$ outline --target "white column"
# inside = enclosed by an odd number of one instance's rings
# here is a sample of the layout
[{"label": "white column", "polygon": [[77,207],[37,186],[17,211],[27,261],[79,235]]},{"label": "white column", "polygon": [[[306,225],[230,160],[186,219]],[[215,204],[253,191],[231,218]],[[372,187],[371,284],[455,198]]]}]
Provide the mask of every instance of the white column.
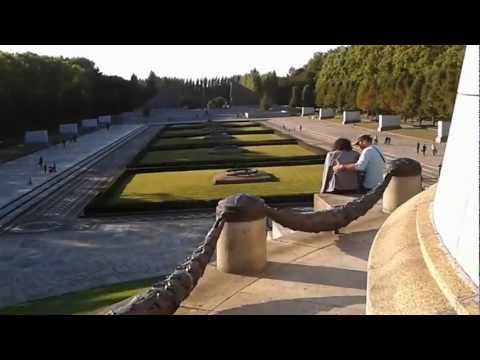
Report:
[{"label": "white column", "polygon": [[433,210],[433,217],[435,225],[443,242],[450,253],[463,270],[478,287],[479,283],[479,180],[478,176],[479,150],[479,45],[467,45],[457,93],[449,135],[446,147],[441,174],[437,187]]}]

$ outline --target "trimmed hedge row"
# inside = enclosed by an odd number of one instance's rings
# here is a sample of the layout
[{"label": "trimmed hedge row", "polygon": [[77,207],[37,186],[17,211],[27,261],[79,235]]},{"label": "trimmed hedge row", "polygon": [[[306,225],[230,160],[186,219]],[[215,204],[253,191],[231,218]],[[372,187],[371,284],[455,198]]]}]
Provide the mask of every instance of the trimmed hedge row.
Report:
[{"label": "trimmed hedge row", "polygon": [[[170,133],[160,134],[156,139],[177,138],[193,137],[200,136],[205,136],[210,134],[210,131],[199,131],[193,132],[186,132],[175,134]],[[227,134],[234,135],[260,134],[273,134],[274,130],[270,129],[266,129],[252,130],[245,131],[234,129],[231,130],[229,129],[224,130]]]},{"label": "trimmed hedge row", "polygon": [[188,144],[182,144],[160,145],[151,145],[149,148],[150,151],[175,150],[187,149],[200,148],[208,148],[226,144],[230,145],[247,146],[253,146],[276,145],[290,145],[298,143],[296,139],[271,139],[273,140],[253,141],[232,140],[220,141],[216,142],[199,140],[199,141]]},{"label": "trimmed hedge row", "polygon": [[[195,209],[215,209],[220,199],[208,200],[194,200],[188,201],[184,200],[159,202],[144,202],[140,201],[136,203],[124,204],[108,205],[107,200],[109,194],[106,192],[96,196],[84,209],[85,216],[127,215],[133,213],[145,213],[146,211],[157,212],[174,210]],[[311,194],[287,195],[261,196],[269,205],[273,205],[289,203],[299,203],[312,202],[313,193]]]},{"label": "trimmed hedge row", "polygon": [[162,165],[156,164],[127,167],[127,171],[137,173],[159,172],[170,171],[178,171],[201,170],[213,169],[230,168],[255,167],[278,166],[310,165],[319,164],[323,164],[325,160],[325,155],[312,155],[312,156],[281,158],[273,160],[269,159],[262,160],[260,159],[254,161],[250,160],[236,161],[229,160],[221,163],[219,162],[206,161],[201,163],[197,162],[194,164],[182,162],[183,163],[170,163]]}]

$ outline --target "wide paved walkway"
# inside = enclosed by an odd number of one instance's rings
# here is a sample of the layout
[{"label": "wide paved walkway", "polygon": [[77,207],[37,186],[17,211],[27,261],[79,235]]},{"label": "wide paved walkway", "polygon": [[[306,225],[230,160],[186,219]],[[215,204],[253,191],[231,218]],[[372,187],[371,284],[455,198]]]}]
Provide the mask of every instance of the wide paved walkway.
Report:
[{"label": "wide paved walkway", "polygon": [[[299,137],[303,137],[311,142],[323,147],[328,146],[329,149],[335,140],[340,137],[354,139],[363,134],[370,133],[373,137],[376,133],[376,130],[371,130],[351,125],[343,125],[333,121],[325,120],[312,119],[308,117],[291,117],[287,118],[278,118],[265,121],[266,124],[270,124],[282,130],[285,125],[286,132],[293,136]],[[425,140],[400,135],[392,133],[381,133],[378,145],[387,157],[393,158],[406,157],[414,159],[418,161],[424,166],[430,169],[431,174],[438,175],[438,165],[442,162],[446,143],[435,144],[438,150],[438,154],[434,157],[431,153],[430,144]],[[416,153],[416,147],[417,141],[427,145],[427,155],[425,156]],[[383,141],[386,136],[392,137],[391,145],[384,145]],[[298,130],[301,124],[302,130]]]},{"label": "wide paved walkway", "polygon": [[[103,129],[78,137],[77,142],[68,142],[65,147],[61,144],[56,146],[54,145],[29,155],[1,164],[0,165],[0,208],[6,204],[45,182],[50,178],[69,168],[82,160],[119,139],[143,125],[134,124],[130,125],[112,125],[109,130]],[[55,162],[57,171],[56,173],[45,173],[38,163],[41,156],[47,163],[47,167]],[[32,185],[28,184],[30,176],[32,179]]]}]

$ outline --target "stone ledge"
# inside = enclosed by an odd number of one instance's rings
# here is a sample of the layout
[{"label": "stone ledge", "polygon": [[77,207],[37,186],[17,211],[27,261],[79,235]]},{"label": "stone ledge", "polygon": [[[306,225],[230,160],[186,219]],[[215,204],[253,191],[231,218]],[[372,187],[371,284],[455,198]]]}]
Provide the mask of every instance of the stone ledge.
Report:
[{"label": "stone ledge", "polygon": [[436,189],[436,184],[427,190],[424,197],[418,203],[416,218],[416,226],[417,234],[422,252],[427,266],[432,276],[443,293],[458,314],[467,315],[479,315],[478,290],[456,262],[444,245],[432,221],[431,206],[433,202]]},{"label": "stone ledge", "polygon": [[[366,313],[371,315],[376,314],[451,314],[478,313],[478,303],[476,313],[472,292],[465,291],[465,286],[460,286],[459,273],[451,268],[451,262],[446,261],[445,253],[439,254],[439,240],[437,236],[431,236],[434,232],[430,221],[428,208],[433,198],[434,188],[416,195],[393,212],[379,230],[373,242],[368,261],[367,292],[367,300]],[[421,236],[416,232],[419,228]],[[426,251],[429,255],[425,256]]]}]

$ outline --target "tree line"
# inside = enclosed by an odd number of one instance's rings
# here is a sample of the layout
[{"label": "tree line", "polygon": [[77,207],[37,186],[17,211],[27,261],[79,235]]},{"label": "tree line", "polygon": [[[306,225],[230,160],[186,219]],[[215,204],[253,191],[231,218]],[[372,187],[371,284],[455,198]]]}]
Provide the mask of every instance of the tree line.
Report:
[{"label": "tree line", "polygon": [[58,130],[58,125],[62,123],[74,122],[107,114],[116,114],[126,111],[130,111],[141,106],[148,98],[154,95],[155,89],[151,84],[132,75],[130,81],[117,76],[109,76],[102,74],[92,61],[84,58],[71,58],[41,56],[31,53],[13,54],[0,52],[0,119],[1,137],[21,136],[25,130],[47,129]]},{"label": "tree line", "polygon": [[91,60],[83,58],[71,58],[40,56],[32,53],[14,54],[0,52],[0,116],[1,136],[20,136],[25,130],[46,129],[57,130],[60,123],[73,122],[105,114],[115,114],[145,107],[184,107],[193,108],[206,107],[210,100],[223,98],[235,105],[260,105],[264,110],[275,104],[288,104],[292,107],[311,106],[335,107],[339,110],[360,110],[369,114],[388,113],[401,114],[403,118],[447,120],[451,117],[465,46],[456,45],[354,45],[339,47],[325,53],[317,53],[300,69],[291,68],[286,76],[278,76],[274,71],[263,74],[254,69],[248,74],[217,78],[185,79],[159,77],[152,71],[144,81],[133,74],[129,80],[116,76],[103,75]]},{"label": "tree line", "polygon": [[257,93],[261,98],[261,106],[271,104],[287,104],[291,107],[308,106],[334,107],[340,110],[360,110],[369,114],[401,114],[404,119],[413,118],[419,119],[450,120],[454,103],[465,47],[457,45],[355,45],[339,47],[325,53],[317,53],[302,67],[298,69],[291,68],[286,77],[277,77],[275,72],[262,75],[255,69],[241,77],[240,83]]}]

